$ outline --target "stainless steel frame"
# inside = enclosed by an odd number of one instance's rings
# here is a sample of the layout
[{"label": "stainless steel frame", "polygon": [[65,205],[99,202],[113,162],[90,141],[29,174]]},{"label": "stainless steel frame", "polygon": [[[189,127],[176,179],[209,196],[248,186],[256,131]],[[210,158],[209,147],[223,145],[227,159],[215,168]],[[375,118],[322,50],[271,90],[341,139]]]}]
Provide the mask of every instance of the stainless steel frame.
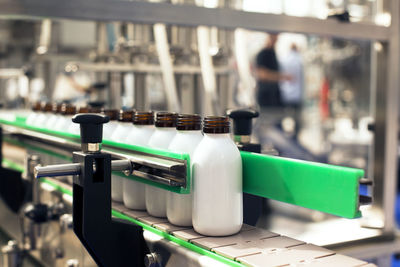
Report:
[{"label": "stainless steel frame", "polygon": [[357,23],[342,23],[335,20],[323,20],[312,18],[302,18],[283,15],[267,14],[239,11],[231,9],[213,9],[187,5],[175,5],[169,4],[137,1],[89,0],[82,1],[78,0],[64,1],[40,0],[0,0],[0,14],[7,15],[36,16],[86,20],[107,21],[122,21],[140,23],[152,23],[156,22],[186,26],[214,26],[227,29],[244,28],[259,31],[292,32],[310,34],[351,39],[360,39],[388,41],[391,37],[391,28],[371,24]]},{"label": "stainless steel frame", "polygon": [[[138,23],[152,23],[157,22],[185,26],[196,26],[200,25],[213,26],[229,29],[242,28],[260,31],[283,32],[291,32],[349,39],[365,40],[373,42],[380,42],[383,49],[376,52],[377,72],[376,83],[371,82],[372,90],[376,86],[375,108],[375,139],[373,147],[374,152],[373,177],[375,185],[374,192],[374,205],[371,211],[382,222],[375,225],[365,221],[365,226],[381,228],[383,235],[393,237],[395,233],[394,214],[394,201],[396,192],[398,135],[399,98],[400,76],[399,78],[400,48],[399,38],[400,34],[399,14],[400,4],[395,0],[382,0],[384,11],[391,13],[391,25],[387,27],[362,23],[342,23],[335,20],[323,20],[312,18],[304,18],[281,15],[254,13],[240,11],[229,9],[212,9],[194,6],[132,1],[132,2],[117,0],[75,0],[65,1],[43,0],[0,0],[0,15],[10,18],[17,16],[28,17],[34,16],[103,21],[126,21]],[[131,65],[126,68],[131,70]]]}]

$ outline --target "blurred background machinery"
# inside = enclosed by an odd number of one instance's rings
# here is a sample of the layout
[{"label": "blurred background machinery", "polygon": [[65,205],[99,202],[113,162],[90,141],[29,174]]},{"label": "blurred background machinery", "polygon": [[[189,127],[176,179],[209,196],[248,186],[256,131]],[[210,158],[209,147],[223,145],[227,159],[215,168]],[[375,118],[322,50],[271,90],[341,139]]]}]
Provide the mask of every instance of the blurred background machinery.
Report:
[{"label": "blurred background machinery", "polygon": [[[392,256],[399,253],[400,241],[397,235],[399,207],[395,208],[395,203],[399,201],[397,185],[399,88],[399,4],[394,0],[350,0],[264,1],[242,0],[101,1],[87,0],[83,2],[76,0],[55,3],[49,0],[0,0],[0,103],[4,108],[27,109],[36,101],[66,101],[79,105],[98,104],[108,108],[127,108],[165,110],[187,113],[210,114],[224,114],[227,109],[244,106],[257,107],[257,54],[274,34],[280,33],[274,48],[282,71],[294,75],[292,69],[286,67],[297,63],[303,77],[292,78],[291,82],[297,82],[301,92],[301,100],[296,108],[284,103],[273,111],[261,108],[261,117],[255,128],[254,136],[263,146],[263,151],[289,157],[364,169],[367,177],[374,179],[373,193],[374,205],[363,208],[363,218],[350,220],[329,216],[319,212],[296,208],[269,201],[271,211],[259,220],[259,225],[280,233],[319,245],[332,247],[345,254],[374,261],[380,266],[389,266],[397,260]],[[58,220],[50,220],[42,230],[42,249],[32,254],[34,259],[50,266],[74,262],[75,255],[83,266],[91,262],[69,229],[70,197],[45,187],[40,189],[41,201],[51,204]],[[15,223],[20,216],[0,202],[0,222],[4,242],[10,238],[18,239],[25,230]],[[42,164],[63,163],[65,159],[15,147],[6,143],[3,148],[4,159],[12,159],[23,166],[22,158],[32,159],[31,154],[38,155]],[[296,63],[291,56],[294,51],[300,55]],[[30,227],[29,221],[22,227]],[[281,82],[281,89],[287,86]]]}]

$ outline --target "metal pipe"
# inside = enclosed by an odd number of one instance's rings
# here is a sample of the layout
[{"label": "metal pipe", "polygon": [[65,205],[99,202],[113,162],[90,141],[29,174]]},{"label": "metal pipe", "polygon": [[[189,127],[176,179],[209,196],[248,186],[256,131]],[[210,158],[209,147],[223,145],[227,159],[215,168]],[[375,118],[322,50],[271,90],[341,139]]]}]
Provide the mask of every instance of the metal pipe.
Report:
[{"label": "metal pipe", "polygon": [[36,178],[49,177],[63,176],[74,175],[79,175],[81,172],[81,164],[77,163],[74,163],[70,164],[63,164],[44,166],[45,167],[40,166],[36,166],[34,171],[35,175]]},{"label": "metal pipe", "polygon": [[51,39],[52,23],[50,19],[45,19],[42,21],[40,33],[39,45],[36,50],[36,52],[40,55],[46,54],[49,50],[50,45],[51,43]]},{"label": "metal pipe", "polygon": [[160,64],[161,68],[164,85],[165,90],[167,98],[168,106],[168,110],[171,111],[180,112],[181,108],[177,92],[175,79],[173,69],[173,65],[169,51],[168,38],[167,39],[166,27],[164,24],[156,23],[153,28],[154,32],[154,36]]},{"label": "metal pipe", "polygon": [[[40,166],[36,166],[34,171],[35,175],[35,178],[50,177],[62,176],[73,175],[81,175],[81,164],[77,163],[73,163],[71,164],[63,164],[44,166],[45,167]],[[129,160],[112,160],[112,171],[126,171],[130,174],[132,171],[132,162]]]}]

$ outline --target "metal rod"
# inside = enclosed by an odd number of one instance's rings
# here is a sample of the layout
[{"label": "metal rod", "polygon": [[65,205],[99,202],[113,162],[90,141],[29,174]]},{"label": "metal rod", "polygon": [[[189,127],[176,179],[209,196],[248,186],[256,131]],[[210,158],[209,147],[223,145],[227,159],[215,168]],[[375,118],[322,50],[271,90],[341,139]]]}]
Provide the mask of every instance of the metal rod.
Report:
[{"label": "metal rod", "polygon": [[52,165],[41,167],[43,166],[36,166],[34,171],[35,175],[36,178],[49,177],[63,176],[74,175],[79,175],[81,172],[81,165],[78,163],[74,163],[70,164],[66,164]]},{"label": "metal rod", "polygon": [[84,1],[76,0],[63,1],[43,0],[0,0],[0,15],[23,15],[86,20],[135,22],[144,24],[157,22],[161,23],[194,27],[199,25],[220,27],[228,29],[243,28],[259,31],[274,32],[289,32],[307,34],[312,34],[349,39],[380,40],[387,41],[393,34],[389,27],[380,26],[369,23],[345,23],[331,19],[322,19],[290,16],[284,15],[240,11],[226,8],[207,8],[189,5],[174,5],[166,3],[156,3],[140,1],[102,0],[88,0]]},{"label": "metal rod", "polygon": [[[35,175],[35,178],[50,177],[62,176],[73,175],[79,175],[81,172],[81,165],[78,163],[74,163],[70,164],[64,164],[44,166],[36,166],[34,171]],[[127,171],[131,174],[132,168],[132,164],[130,160],[112,160],[112,171]]]}]

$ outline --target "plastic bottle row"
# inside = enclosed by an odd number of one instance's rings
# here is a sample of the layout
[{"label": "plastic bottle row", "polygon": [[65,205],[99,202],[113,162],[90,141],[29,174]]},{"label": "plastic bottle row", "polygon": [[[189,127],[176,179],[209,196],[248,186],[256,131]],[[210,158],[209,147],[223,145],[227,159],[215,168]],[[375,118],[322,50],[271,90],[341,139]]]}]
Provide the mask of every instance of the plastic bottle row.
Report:
[{"label": "plastic bottle row", "polygon": [[79,126],[70,120],[75,113],[96,112],[101,112],[110,117],[110,122],[104,125],[103,134],[104,139],[133,145],[144,146],[189,154],[191,160],[192,182],[192,192],[188,194],[180,194],[168,191],[119,176],[112,175],[112,186],[111,191],[113,200],[123,202],[126,207],[135,210],[146,210],[151,215],[157,217],[167,217],[172,224],[183,226],[193,226],[196,231],[203,235],[216,236],[232,235],[240,231],[243,219],[242,194],[242,165],[239,151],[229,135],[230,123],[227,117],[208,116],[203,119],[203,125],[200,115],[168,113],[170,112],[157,112],[155,117],[152,111],[94,110],[86,107],[77,109],[69,104],[55,105],[46,103],[35,106],[25,122],[29,125],[75,134],[79,134]]}]

